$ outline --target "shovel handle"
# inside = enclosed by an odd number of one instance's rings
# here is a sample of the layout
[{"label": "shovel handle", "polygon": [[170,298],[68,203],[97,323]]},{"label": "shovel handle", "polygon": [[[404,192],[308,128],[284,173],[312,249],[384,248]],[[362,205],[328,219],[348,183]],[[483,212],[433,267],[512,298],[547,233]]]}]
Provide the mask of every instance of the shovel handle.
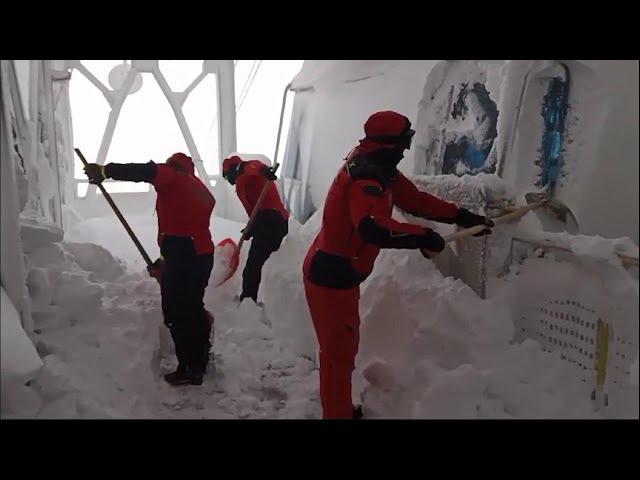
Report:
[{"label": "shovel handle", "polygon": [[[539,202],[515,209],[504,215],[491,219],[495,226],[521,217],[528,212],[541,206],[546,202],[544,201]],[[476,226],[461,230],[443,237],[444,242],[448,243],[474,235],[488,228],[486,225],[476,225]],[[429,251],[425,249],[424,252],[431,258],[435,258],[440,252]]]},{"label": "shovel handle", "polygon": [[[504,215],[491,219],[496,226],[506,222],[517,219],[523,216],[528,212],[544,205],[545,201],[542,201],[522,207]],[[465,238],[479,233],[488,227],[485,225],[476,225],[476,226],[465,229],[443,237],[444,241],[447,243]]]},{"label": "shovel handle", "polygon": [[[504,215],[491,219],[496,226],[521,217],[528,212],[544,205],[547,201],[541,201],[514,210]],[[478,225],[473,227],[459,231],[443,237],[445,243],[447,243],[465,238],[476,234],[487,228],[485,225]],[[633,266],[638,267],[640,259],[621,254],[617,254],[624,266],[627,267]],[[425,250],[430,256],[432,258],[438,254],[438,252],[433,252]]]},{"label": "shovel handle", "polygon": [[[153,263],[143,247],[134,233],[118,208],[109,194],[101,183],[97,183],[97,187],[102,191],[103,195],[124,227],[146,262],[147,266],[151,266]],[[86,168],[88,163],[81,151],[77,148],[74,148],[74,150]]]},{"label": "shovel handle", "polygon": [[[251,215],[246,226],[244,231],[247,232],[242,234],[240,240],[238,244],[238,251],[239,253],[244,242],[246,233],[248,233],[254,222],[260,207],[265,196],[272,182],[271,180],[267,180],[257,200]],[[274,173],[279,168],[279,164],[276,162],[274,165]]]}]

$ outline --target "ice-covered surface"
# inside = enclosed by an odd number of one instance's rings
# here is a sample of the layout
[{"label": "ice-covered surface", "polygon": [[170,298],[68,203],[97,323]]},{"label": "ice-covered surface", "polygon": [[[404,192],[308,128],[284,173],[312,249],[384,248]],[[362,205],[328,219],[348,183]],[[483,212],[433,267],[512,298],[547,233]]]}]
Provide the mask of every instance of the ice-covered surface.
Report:
[{"label": "ice-covered surface", "polygon": [[22,244],[25,253],[29,253],[42,246],[61,241],[64,235],[64,231],[59,226],[43,220],[37,220],[26,217],[21,217],[21,229],[20,229]]},{"label": "ice-covered surface", "polygon": [[[455,173],[459,175],[472,172],[487,171],[495,172],[497,152],[494,140],[497,136],[496,123],[499,117],[497,108],[502,84],[499,68],[503,62],[467,61],[443,61],[437,64],[427,76],[419,106],[416,125],[415,171],[428,174]],[[447,159],[455,150],[469,144],[469,151],[483,152],[473,159],[474,166],[468,163],[470,157],[460,152]]]},{"label": "ice-covered surface", "polygon": [[579,235],[571,235],[565,232],[559,233],[541,232],[527,232],[526,239],[538,242],[542,245],[554,246],[568,249],[575,255],[592,259],[608,261],[614,264],[620,264],[620,259],[618,255],[622,255],[633,258],[638,259],[639,251],[638,246],[629,237],[617,238],[604,238],[597,235],[592,236],[577,234]]},{"label": "ice-covered surface", "polygon": [[[508,303],[503,297],[482,301],[461,281],[442,277],[431,263],[424,262],[419,254],[398,255],[393,252],[384,252],[363,292],[362,303],[367,306],[361,310],[366,320],[361,331],[362,343],[358,369],[365,371],[373,364],[383,365],[383,375],[369,374],[374,383],[363,382],[362,390],[365,407],[374,414],[386,417],[471,418],[539,418],[598,417],[589,400],[590,388],[578,379],[571,367],[556,354],[543,352],[537,342],[529,340],[521,344],[512,344],[514,329]],[[414,281],[419,274],[422,282]]]},{"label": "ice-covered surface", "polygon": [[1,353],[1,373],[3,397],[4,404],[4,391],[12,388],[31,379],[41,367],[42,363],[31,341],[22,328],[20,316],[3,288],[1,288],[1,340],[2,344]]},{"label": "ice-covered surface", "polygon": [[521,341],[525,338],[536,338],[545,349],[555,351],[561,355],[577,369],[576,373],[590,388],[594,388],[599,359],[603,353],[599,346],[600,325],[604,322],[610,330],[604,386],[604,391],[609,398],[607,407],[603,411],[607,417],[638,418],[638,387],[633,385],[633,361],[638,355],[639,331],[638,327],[639,305],[637,274],[633,275],[618,263],[603,261],[593,256],[558,253],[548,253],[542,257],[533,256],[511,267],[511,274],[503,280],[507,283],[502,299],[509,306],[516,330],[515,341]]},{"label": "ice-covered surface", "polygon": [[[290,219],[290,233],[265,266],[260,296],[266,305],[263,309],[246,300],[238,307],[231,299],[239,290],[248,245],[244,248],[238,273],[220,288],[207,287],[204,305],[215,315],[213,365],[202,387],[169,388],[161,376],[176,365],[161,316],[159,286],[147,276],[143,266],[130,260],[137,255],[133,245],[121,244],[123,251],[128,249],[125,273],[110,281],[120,262],[103,255],[90,272],[79,266],[77,244],[65,242],[34,253],[30,260],[32,269],[39,269],[32,286],[40,306],[35,316],[35,345],[45,364],[30,386],[12,389],[3,405],[3,416],[50,418],[318,418],[320,414],[315,336],[304,295],[301,267],[307,248],[320,227],[320,211],[303,226]],[[591,385],[580,381],[573,367],[554,353],[545,352],[535,340],[513,343],[514,325],[508,289],[498,287],[490,300],[483,301],[462,281],[443,277],[433,264],[414,251],[383,251],[361,294],[361,343],[354,380],[354,399],[363,402],[365,413],[369,418],[600,418],[590,398]],[[74,241],[83,244],[91,239],[81,237],[90,227],[115,234],[115,226],[109,219],[95,220],[76,229]],[[221,239],[225,224],[214,218],[212,231]],[[148,225],[139,224],[137,230],[153,232],[153,218],[147,218]],[[114,244],[111,237],[97,235],[103,247]],[[81,248],[102,252],[101,246]],[[233,232],[240,229],[235,225],[225,225]],[[52,285],[53,292],[45,293],[47,285]]]},{"label": "ice-covered surface", "polygon": [[546,60],[512,61],[505,65],[499,109],[498,130],[498,158],[503,167],[502,174],[506,181],[514,185],[519,192],[535,191],[540,170],[536,162],[540,159],[544,124],[542,113],[543,98],[547,93],[548,79],[557,74],[559,62],[567,67],[569,74],[569,103],[562,147],[562,165],[555,191],[557,198],[571,208],[580,226],[580,233],[610,237],[627,236],[638,242],[638,88],[638,62],[615,62],[597,60],[560,60],[556,63]]}]

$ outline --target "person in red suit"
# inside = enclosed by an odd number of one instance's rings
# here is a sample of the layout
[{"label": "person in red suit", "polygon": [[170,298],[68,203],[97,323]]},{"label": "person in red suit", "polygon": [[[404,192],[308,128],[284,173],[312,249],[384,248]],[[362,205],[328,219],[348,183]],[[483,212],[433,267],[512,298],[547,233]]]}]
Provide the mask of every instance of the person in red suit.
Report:
[{"label": "person in red suit", "polygon": [[268,189],[259,207],[254,222],[249,231],[243,231],[245,238],[252,238],[251,246],[243,273],[242,293],[238,299],[241,303],[244,298],[251,298],[255,303],[259,304],[257,299],[263,267],[271,254],[279,249],[283,239],[288,234],[288,222],[289,214],[282,202],[276,186],[273,182],[277,178],[274,169],[257,160],[243,161],[239,156],[232,156],[223,160],[223,176],[231,185],[235,185],[236,193],[250,217],[256,207],[257,201],[264,187],[268,182]]},{"label": "person in red suit", "polygon": [[157,193],[158,239],[161,257],[148,268],[149,273],[160,281],[164,323],[170,330],[179,364],[175,372],[165,375],[165,380],[172,385],[202,385],[209,358],[211,328],[213,323],[213,316],[204,309],[203,297],[212,270],[214,246],[209,228],[210,219],[215,203],[215,199],[203,182],[195,176],[194,165],[191,158],[183,153],[175,153],[163,165],[155,162],[100,165],[92,162],[84,169],[91,182],[97,184],[108,178],[136,182],[147,182],[153,185]]},{"label": "person in red suit", "polygon": [[[482,224],[492,228],[493,223],[488,219],[421,191],[396,168],[411,143],[414,132],[407,117],[392,111],[382,111],[372,115],[364,125],[365,137],[350,153],[336,175],[326,197],[321,229],[308,251],[303,266],[303,274],[306,297],[320,348],[320,393],[323,415],[326,419],[349,418],[361,418],[361,407],[353,407],[351,395],[351,378],[359,343],[359,310],[360,284],[370,275],[380,248],[419,249],[426,258],[431,258],[444,249],[445,241],[436,231],[418,225],[398,222],[391,218],[393,205],[407,213],[434,221],[460,225],[464,228]],[[478,235],[491,233],[488,227]]]}]

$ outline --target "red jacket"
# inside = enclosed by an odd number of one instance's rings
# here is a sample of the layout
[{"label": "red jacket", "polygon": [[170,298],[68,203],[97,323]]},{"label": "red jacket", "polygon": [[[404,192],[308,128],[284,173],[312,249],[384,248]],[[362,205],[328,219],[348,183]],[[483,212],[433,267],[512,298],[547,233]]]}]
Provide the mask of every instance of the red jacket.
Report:
[{"label": "red jacket", "polygon": [[191,158],[182,153],[176,153],[167,160],[168,164],[156,164],[152,161],[145,164],[135,163],[122,164],[110,163],[105,166],[106,177],[121,180],[151,183],[157,192],[156,208],[158,217],[158,245],[162,246],[163,237],[167,235],[191,237],[197,254],[208,254],[213,252],[214,248],[209,227],[210,219],[215,203],[215,199],[206,186],[195,175],[195,169]]},{"label": "red jacket", "polygon": [[[378,181],[366,179],[352,179],[346,167],[342,166],[333,182],[326,197],[324,209],[322,227],[308,253],[304,268],[305,276],[315,283],[336,288],[348,288],[361,282],[371,273],[382,244],[392,248],[417,248],[425,232],[425,228],[419,225],[397,222],[391,218],[393,206],[417,216],[444,221],[451,221],[458,214],[458,207],[454,204],[443,201],[427,193],[419,191],[415,185],[399,172],[388,188],[384,188]],[[376,229],[385,236],[378,244],[367,242],[362,238],[361,222],[369,216]],[[362,153],[355,149],[353,154]]]},{"label": "red jacket", "polygon": [[209,227],[211,214],[215,205],[215,199],[209,190],[193,172],[193,165],[188,173],[180,173],[170,166],[163,164],[158,164],[156,176],[151,181],[157,192],[158,236],[158,245],[162,244],[163,235],[188,236],[193,238],[196,254],[205,254],[214,252],[214,248]]},{"label": "red jacket", "polygon": [[[242,172],[238,177],[236,181],[236,192],[248,215],[251,216],[261,192],[268,180],[264,176],[262,172],[267,166],[258,160],[244,161]],[[270,209],[278,211],[286,221],[289,217],[289,213],[284,206],[282,202],[276,186],[272,181],[258,211]]]}]

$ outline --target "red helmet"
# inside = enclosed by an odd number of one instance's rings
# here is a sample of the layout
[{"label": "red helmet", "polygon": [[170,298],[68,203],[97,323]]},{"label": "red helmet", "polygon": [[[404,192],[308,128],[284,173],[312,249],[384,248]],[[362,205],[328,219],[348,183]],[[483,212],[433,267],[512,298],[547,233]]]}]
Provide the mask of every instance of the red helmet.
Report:
[{"label": "red helmet", "polygon": [[223,162],[223,169],[222,173],[224,178],[229,181],[232,185],[236,183],[235,182],[239,173],[238,169],[242,163],[242,159],[236,155],[226,158]]},{"label": "red helmet", "polygon": [[408,118],[394,111],[382,111],[375,113],[369,117],[364,126],[365,135],[367,139],[383,144],[401,145],[408,149],[415,131],[411,129],[411,123]]},{"label": "red helmet", "polygon": [[241,158],[236,155],[234,155],[223,160],[223,174],[227,172],[234,166],[242,162]]},{"label": "red helmet", "polygon": [[194,174],[194,166],[192,158],[183,153],[179,152],[172,155],[167,159],[166,164],[170,165],[182,172]]}]

